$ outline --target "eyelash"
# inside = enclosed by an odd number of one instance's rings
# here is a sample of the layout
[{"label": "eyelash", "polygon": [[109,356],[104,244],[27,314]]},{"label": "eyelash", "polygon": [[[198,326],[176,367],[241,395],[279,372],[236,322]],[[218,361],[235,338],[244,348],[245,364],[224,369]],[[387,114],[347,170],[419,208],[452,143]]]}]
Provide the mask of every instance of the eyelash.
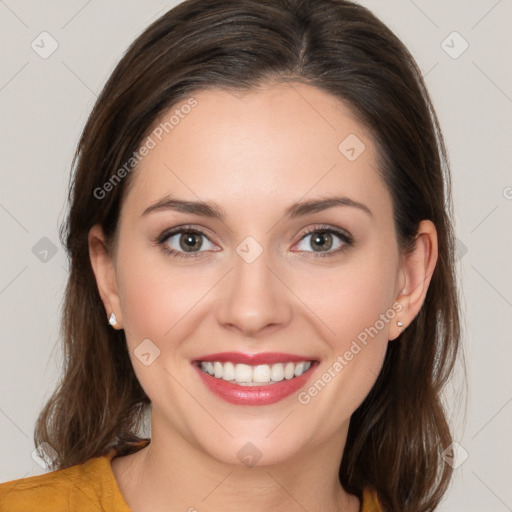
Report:
[{"label": "eyelash", "polygon": [[[166,244],[167,240],[172,236],[178,234],[186,233],[205,236],[209,241],[207,234],[200,229],[185,225],[166,231],[156,238],[155,243],[160,246],[164,253],[174,258],[191,258],[200,257],[203,251],[186,253],[172,249]],[[315,257],[319,257],[324,258],[339,254],[343,252],[353,245],[353,239],[346,231],[326,225],[317,225],[307,230],[302,235],[297,243],[299,243],[308,236],[314,233],[321,232],[334,233],[343,242],[343,246],[335,251],[327,252],[322,251],[318,252],[312,251],[304,251],[309,253],[313,253]]]}]

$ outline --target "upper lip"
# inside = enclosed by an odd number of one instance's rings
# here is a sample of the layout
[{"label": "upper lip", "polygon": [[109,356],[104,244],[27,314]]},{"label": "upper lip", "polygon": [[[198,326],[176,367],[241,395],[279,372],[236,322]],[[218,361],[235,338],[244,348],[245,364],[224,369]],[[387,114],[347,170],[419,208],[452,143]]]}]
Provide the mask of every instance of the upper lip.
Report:
[{"label": "upper lip", "polygon": [[237,352],[223,352],[221,353],[209,354],[194,359],[194,362],[216,362],[228,362],[253,365],[280,363],[310,361],[315,361],[315,359],[311,357],[285,353],[270,352],[256,353],[256,354]]}]

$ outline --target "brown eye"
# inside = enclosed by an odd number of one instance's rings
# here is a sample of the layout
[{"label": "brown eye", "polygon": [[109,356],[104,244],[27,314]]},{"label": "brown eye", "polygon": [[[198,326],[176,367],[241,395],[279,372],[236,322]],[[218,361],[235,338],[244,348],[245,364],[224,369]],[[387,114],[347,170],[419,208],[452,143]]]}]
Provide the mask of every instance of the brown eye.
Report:
[{"label": "brown eye", "polygon": [[168,251],[174,254],[194,253],[198,253],[215,250],[216,246],[211,242],[205,234],[197,230],[183,229],[162,235],[159,243]]},{"label": "brown eye", "polygon": [[203,242],[202,241],[200,235],[190,232],[180,234],[179,241],[180,248],[187,252],[192,252],[201,248]]},{"label": "brown eye", "polygon": [[318,232],[312,236],[311,241],[311,245],[314,249],[323,250],[328,250],[332,247],[333,243],[333,237],[327,232]]},{"label": "brown eye", "polygon": [[348,234],[333,228],[317,228],[309,231],[305,234],[297,245],[297,250],[312,253],[323,253],[332,254],[337,253],[352,245],[352,239]]}]

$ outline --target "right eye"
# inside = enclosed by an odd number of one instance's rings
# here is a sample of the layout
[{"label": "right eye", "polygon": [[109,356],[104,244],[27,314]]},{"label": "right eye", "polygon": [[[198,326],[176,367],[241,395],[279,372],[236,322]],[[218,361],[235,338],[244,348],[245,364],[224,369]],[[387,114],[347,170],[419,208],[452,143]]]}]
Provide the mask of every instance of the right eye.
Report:
[{"label": "right eye", "polygon": [[[198,253],[205,252],[209,250],[216,251],[215,246],[208,238],[206,234],[197,229],[183,228],[181,228],[166,232],[159,238],[158,242],[166,253],[174,257],[196,257]],[[205,244],[203,239],[206,239],[207,243]],[[206,244],[206,249],[203,248]]]}]

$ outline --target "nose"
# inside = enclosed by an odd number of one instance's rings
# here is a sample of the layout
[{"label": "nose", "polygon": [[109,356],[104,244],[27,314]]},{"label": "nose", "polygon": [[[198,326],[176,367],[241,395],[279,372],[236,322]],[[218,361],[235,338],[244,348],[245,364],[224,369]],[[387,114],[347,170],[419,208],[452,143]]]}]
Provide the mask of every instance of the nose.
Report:
[{"label": "nose", "polygon": [[235,330],[239,334],[249,337],[259,337],[284,327],[290,322],[292,315],[291,294],[277,271],[267,255],[266,250],[254,261],[249,263],[234,253],[234,267],[227,277],[222,286],[222,298],[219,302],[216,314],[217,321],[226,329]]}]

